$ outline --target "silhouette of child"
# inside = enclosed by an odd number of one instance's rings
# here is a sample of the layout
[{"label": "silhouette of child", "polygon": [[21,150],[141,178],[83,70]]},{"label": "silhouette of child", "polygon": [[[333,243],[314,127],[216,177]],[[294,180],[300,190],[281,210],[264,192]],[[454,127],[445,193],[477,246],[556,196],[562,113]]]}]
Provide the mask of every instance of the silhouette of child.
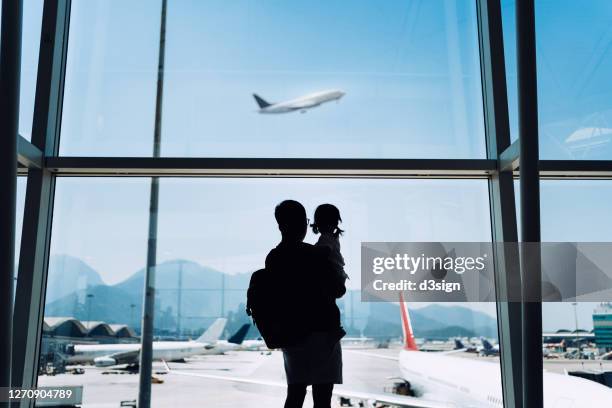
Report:
[{"label": "silhouette of child", "polygon": [[[315,211],[313,224],[311,224],[312,229],[315,234],[321,234],[315,246],[329,247],[330,251],[329,259],[339,280],[343,285],[348,277],[344,270],[345,261],[340,251],[340,245],[339,238],[344,231],[339,228],[339,224],[342,220],[338,208],[331,204],[321,204]],[[346,331],[340,326],[337,330],[332,330],[330,340],[333,344],[346,335]]]},{"label": "silhouette of child", "polygon": [[343,234],[343,230],[339,228],[339,224],[342,220],[338,208],[331,204],[322,204],[317,207],[314,216],[314,223],[310,225],[315,234],[321,233],[320,237],[315,245],[328,247],[331,251],[330,258],[335,270],[342,279],[347,279],[348,277],[344,270],[345,261],[340,251],[340,246],[339,237]]}]

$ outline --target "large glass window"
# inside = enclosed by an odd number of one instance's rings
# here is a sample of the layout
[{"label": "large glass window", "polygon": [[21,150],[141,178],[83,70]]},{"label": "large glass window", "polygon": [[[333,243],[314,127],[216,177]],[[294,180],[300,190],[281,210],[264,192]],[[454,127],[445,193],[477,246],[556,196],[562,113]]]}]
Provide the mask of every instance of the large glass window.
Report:
[{"label": "large glass window", "polygon": [[[486,180],[298,179],[230,178],[185,179],[161,178],[160,185],[158,244],[158,264],[156,269],[155,340],[179,342],[198,339],[221,316],[228,320],[220,339],[227,339],[250,321],[243,310],[250,273],[263,266],[267,253],[280,239],[273,208],[284,199],[293,198],[304,204],[311,219],[316,205],[330,201],[339,207],[343,220],[342,252],[345,258],[349,292],[338,302],[350,340],[345,347],[386,347],[381,354],[396,357],[400,347],[401,329],[398,304],[360,302],[360,246],[362,241],[490,241],[488,189]],[[64,349],[68,356],[76,356],[67,369],[84,368],[84,375],[63,374],[39,377],[39,384],[84,385],[85,406],[103,405],[136,398],[138,379],[136,375],[118,375],[129,363],[104,367],[104,356],[114,358],[111,351],[104,351],[104,343],[128,343],[136,341],[139,331],[147,237],[148,206],[150,178],[60,178],[57,183],[45,317],[50,329],[42,340],[46,350]],[[481,336],[496,341],[496,317],[494,304],[410,304],[415,334],[424,348],[450,349],[455,346],[452,339],[459,338],[468,344]],[[163,406],[171,404],[190,405],[195,401],[216,406],[236,406],[251,402],[255,393],[263,404],[282,405],[283,393],[273,389],[269,392],[253,387],[239,387],[228,381],[166,374],[161,362],[154,362],[154,372],[165,384],[153,384],[154,403]],[[261,353],[256,349],[258,333],[251,327],[243,345],[216,357],[221,345],[186,358],[184,363],[168,363],[175,371],[254,378],[271,381],[284,381],[281,353]],[[371,359],[345,352],[345,385],[349,388],[380,392],[392,383],[386,378],[399,376],[397,364],[387,359]],[[85,361],[84,343],[94,344],[103,351]],[[126,326],[133,328],[137,337],[117,337],[117,329]],[[305,241],[314,242],[318,238],[309,231]],[[497,363],[496,357],[475,357]]]},{"label": "large glass window", "polygon": [[[612,68],[612,55],[609,48],[612,38],[609,27],[612,22],[612,5],[607,0],[596,0],[584,2],[537,0],[535,5],[536,13],[536,47],[538,82],[538,110],[540,145],[540,158],[545,159],[556,159],[609,160],[612,156],[612,106],[610,102],[612,91],[608,74]],[[516,43],[515,0],[502,0],[502,9],[510,120],[512,140],[518,139],[516,63]]]},{"label": "large glass window", "polygon": [[23,5],[22,50],[20,95],[19,124],[19,134],[29,141],[31,137],[38,66],[43,6],[43,0],[24,0]]},{"label": "large glass window", "polygon": [[513,142],[518,139],[518,101],[516,47],[516,23],[515,0],[501,0],[502,20],[502,24],[504,43],[504,51],[506,74],[506,78],[508,105],[509,120],[511,141]]},{"label": "large glass window", "polygon": [[27,181],[27,177],[18,177],[17,180],[16,212],[16,243],[15,245],[16,257],[15,259],[19,260],[20,247],[22,230],[24,214],[25,200]]},{"label": "large glass window", "polygon": [[[574,373],[591,369],[596,372],[601,370],[608,371],[612,369],[612,364],[599,358],[612,348],[612,344],[609,340],[611,334],[604,321],[598,324],[599,315],[604,319],[612,319],[612,308],[592,302],[553,302],[543,303],[544,365],[548,371],[562,373],[566,370]],[[612,242],[612,221],[609,216],[612,193],[612,183],[608,180],[590,180],[560,181],[549,180],[541,182],[541,208],[542,240],[552,242]],[[559,365],[559,359],[563,359],[564,363]]]},{"label": "large glass window", "polygon": [[70,155],[85,155],[146,156],[152,154],[155,107],[155,97],[160,20],[160,1],[141,0],[127,2],[115,0],[78,0],[71,3],[70,33],[68,48],[62,124],[60,153]]},{"label": "large glass window", "polygon": [[538,0],[536,4],[536,25],[537,47],[539,115],[540,127],[541,157],[545,159],[610,159],[612,155],[612,106],[610,102],[612,91],[608,73],[612,70],[612,55],[609,50],[612,37],[609,28],[612,22],[612,4],[604,0],[582,2]]},{"label": "large glass window", "polygon": [[[484,158],[485,150],[475,2],[439,0],[423,2],[280,2],[170,1],[168,7],[162,126],[162,156],[239,157],[478,158]],[[158,3],[106,1],[93,2],[75,1],[73,5],[62,132],[61,154],[69,155],[150,156],[152,148],[160,14]],[[261,113],[253,94],[258,94],[265,103],[293,102],[283,107],[294,111],[286,113]],[[338,89],[345,95],[329,93],[317,98],[294,99],[330,89]]]},{"label": "large glass window", "polygon": [[15,246],[15,267],[14,276],[15,280],[14,285],[14,289],[16,290],[18,271],[19,253],[20,255],[22,230],[24,215],[25,200],[27,181],[27,177],[18,177],[17,180],[16,211],[16,223]]},{"label": "large glass window", "polygon": [[[142,296],[123,287],[128,279],[142,270],[146,256],[148,201],[148,184],[145,179],[74,179],[58,179],[56,187],[51,249],[45,300],[44,320],[39,371],[39,385],[82,385],[85,379],[72,369],[83,363],[93,364],[95,357],[109,355],[112,351],[86,355],[90,358],[84,361],[82,347],[92,344],[122,344],[137,349],[137,331],[142,310]],[[105,370],[93,368],[84,374],[92,381],[84,388],[84,406],[92,406],[107,401],[117,405],[123,400],[134,400],[137,395],[137,375],[128,376],[129,381],[120,381],[113,385],[103,385],[101,380],[107,378]]]},{"label": "large glass window", "polygon": [[[161,0],[71,0],[65,77],[50,85],[62,95],[60,156],[83,156],[84,173],[91,163],[86,157],[151,157],[154,128],[160,124],[162,157],[281,158],[299,166],[295,158],[403,158],[482,159],[486,156],[476,0],[440,0],[327,2],[323,1],[168,0],[164,67],[159,67]],[[367,353],[344,352],[345,388],[376,393],[407,390],[389,378],[405,377],[418,397],[449,400],[456,405],[502,405],[496,308],[494,303],[408,303],[419,350],[437,352],[460,348],[466,353],[420,353],[421,363],[401,371],[396,362],[403,333],[398,303],[360,301],[361,243],[368,241],[491,241],[491,215],[488,179],[327,178],[271,177],[167,177],[160,175],[154,321],[153,405],[248,406],[281,406],[285,390],[235,383],[222,376],[284,384],[282,353],[268,350],[244,309],[250,274],[263,266],[267,254],[281,239],[273,214],[275,205],[288,197],[303,202],[311,219],[317,205],[328,201],[340,208],[345,232],[340,240],[349,278],[347,295],[337,301],[347,333],[342,347],[367,349]],[[138,367],[148,235],[151,178],[147,177],[57,177],[55,194],[38,382],[42,386],[83,386],[85,407],[102,407],[135,401],[138,393]],[[612,72],[612,2],[605,0],[583,2],[535,0],[540,159],[612,159],[611,88],[608,72]],[[542,303],[544,375],[582,370],[612,370],[606,360],[612,353],[612,303]],[[541,185],[542,241],[611,242],[609,210],[612,188],[610,180],[542,180]],[[24,0],[19,134],[31,141],[44,0]],[[515,0],[501,0],[511,140],[518,140]],[[17,181],[16,260],[20,255],[27,177]],[[35,241],[24,245],[41,245],[49,239],[44,232]],[[158,92],[159,68],[163,68],[163,95]],[[558,393],[553,404],[571,404]],[[310,229],[305,240],[314,243],[318,238]],[[435,168],[435,161],[422,162]]]}]

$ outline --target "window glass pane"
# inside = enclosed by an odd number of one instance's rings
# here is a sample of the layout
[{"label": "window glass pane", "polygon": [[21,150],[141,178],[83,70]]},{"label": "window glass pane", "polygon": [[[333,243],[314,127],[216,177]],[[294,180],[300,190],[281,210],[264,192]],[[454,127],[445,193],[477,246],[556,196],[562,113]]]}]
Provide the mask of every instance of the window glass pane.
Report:
[{"label": "window glass pane", "polygon": [[504,44],[504,52],[506,72],[507,93],[509,114],[510,134],[512,143],[518,139],[518,114],[517,110],[518,106],[517,97],[518,99],[517,80],[516,49],[516,23],[515,0],[501,0],[502,14],[502,20]]},{"label": "window glass pane", "polygon": [[[220,316],[229,319],[220,339],[226,339],[250,320],[244,312],[245,292],[252,271],[261,267],[269,250],[277,244],[280,237],[274,216],[274,206],[287,197],[304,203],[310,218],[317,204],[330,201],[340,207],[345,233],[340,239],[349,277],[349,293],[338,302],[349,337],[346,348],[361,347],[390,356],[398,356],[401,329],[398,305],[389,303],[362,303],[359,298],[361,241],[490,241],[488,190],[485,180],[207,179],[164,179],[160,181],[160,194],[155,319],[155,339],[175,342],[196,339]],[[149,179],[109,178],[60,178],[57,186],[48,291],[45,315],[49,323],[66,316],[115,324],[126,324],[139,330],[147,234]],[[480,336],[490,338],[495,345],[496,330],[495,304],[448,304],[410,304],[416,338],[423,348],[453,348],[455,336],[480,348]],[[201,404],[215,406],[241,406],[257,398],[261,406],[281,406],[285,392],[274,389],[244,388],[222,380],[157,374],[166,381],[163,386],[153,385],[153,402],[159,406]],[[284,381],[282,357],[278,352],[235,350],[220,356],[188,356],[185,363],[169,363],[173,370],[205,374],[231,375],[262,380]],[[117,367],[84,367],[85,373],[79,376],[64,374],[39,377],[40,384],[84,385],[85,406],[95,406],[136,398],[138,377],[104,373],[118,373]],[[400,375],[397,363],[389,360],[372,359],[345,352],[345,383],[347,387],[378,393],[393,383],[386,378]],[[71,344],[89,341],[105,343],[132,340],[110,336],[98,325],[96,333],[84,339],[77,323],[61,322],[65,330],[72,330]],[[258,333],[251,328],[242,347],[256,349]],[[498,366],[492,364],[492,384],[501,395]],[[498,362],[497,357],[478,357],[472,354],[468,358]],[[209,353],[217,352],[229,343],[220,341]],[[305,241],[314,242],[318,238],[309,232]],[[154,362],[154,371],[164,371],[160,362]],[[389,345],[388,349],[375,350],[376,345]],[[449,367],[459,364],[453,359],[448,361]]]},{"label": "window glass pane", "polygon": [[92,155],[143,156],[151,155],[155,109],[155,98],[160,16],[160,1],[140,0],[126,2],[118,0],[77,0],[72,2],[61,136],[60,154],[71,155]]},{"label": "window glass pane", "polygon": [[[558,159],[609,160],[612,156],[612,106],[611,102],[612,88],[608,74],[612,69],[612,56],[609,45],[612,39],[609,27],[612,23],[612,4],[605,0],[596,0],[585,2],[542,0],[536,0],[536,48],[538,80],[538,107],[540,154],[541,159]],[[516,58],[516,27],[515,0],[502,0],[502,12],[511,135],[513,141],[518,138]]]},{"label": "window glass pane", "polygon": [[[117,407],[122,400],[135,400],[138,392],[138,376],[107,376],[106,372],[127,372],[91,367],[82,375],[73,375],[73,369],[81,366],[84,351],[79,347],[89,344],[125,344],[129,350],[138,348],[138,339],[134,329],[140,319],[142,296],[124,289],[121,284],[141,269],[146,258],[149,186],[146,179],[68,179],[57,179],[55,197],[52,236],[44,314],[45,324],[42,339],[39,377],[38,384],[43,386],[84,385],[83,406],[98,406],[103,402]],[[91,356],[86,362],[93,363],[93,358],[113,355],[112,349]],[[65,364],[69,364],[67,373],[63,373]],[[108,377],[114,380],[105,382]]]},{"label": "window glass pane", "polygon": [[[319,2],[169,1],[162,125],[162,156],[261,157],[484,158],[485,152],[475,1],[434,1],[420,2]],[[85,7],[82,1],[74,1],[68,66],[67,87],[62,134],[62,155],[151,155],[152,147],[160,11],[155,6],[104,0]],[[282,105],[292,112],[262,114],[252,94],[256,93],[267,103],[283,102],[328,89],[340,89],[345,95],[332,93]],[[281,110],[273,106],[266,111]]]},{"label": "window glass pane", "polygon": [[15,279],[14,286],[14,290],[16,290],[18,272],[19,254],[20,256],[21,242],[22,230],[24,214],[25,200],[27,181],[27,177],[18,177],[17,180],[16,209],[16,223],[15,246],[15,268],[14,275]]},{"label": "window glass pane", "polygon": [[42,20],[43,0],[24,0],[23,6],[22,47],[21,63],[20,96],[19,134],[28,140],[31,140],[32,125],[37,74]]},{"label": "window glass pane", "polygon": [[538,0],[536,4],[536,31],[538,75],[538,98],[540,129],[541,157],[545,159],[612,159],[612,85],[609,74],[612,70],[612,54],[610,46],[612,39],[612,3],[606,0],[594,0],[586,2]]},{"label": "window glass pane", "polygon": [[[542,240],[552,242],[612,242],[612,221],[609,215],[612,196],[612,182],[601,180],[588,180],[560,181],[549,180],[541,182],[541,210]],[[606,311],[602,314],[612,319],[612,313],[609,309],[601,308],[598,303],[588,302],[572,303],[568,302],[558,303],[543,303],[544,359],[544,368],[549,372],[562,374],[564,369],[571,372],[588,370],[607,371],[612,370],[612,364],[598,358],[604,353],[612,349],[612,344],[605,338],[611,334],[606,329],[593,332],[596,310]],[[594,389],[592,395],[584,395],[585,401],[587,397],[593,398],[592,405],[596,405],[596,394]],[[601,386],[604,393],[609,392],[605,387]]]},{"label": "window glass pane", "polygon": [[[266,254],[278,243],[280,236],[274,216],[274,207],[284,199],[291,198],[303,203],[311,220],[315,209],[321,203],[333,203],[340,209],[345,232],[340,239],[346,270],[350,277],[347,294],[337,302],[342,312],[344,326],[348,333],[345,345],[347,349],[358,347],[396,358],[399,352],[401,330],[398,306],[390,303],[365,303],[360,301],[360,246],[363,241],[490,241],[490,227],[487,182],[479,180],[379,180],[279,179],[165,179],[161,179],[158,253],[160,257],[157,278],[159,306],[166,318],[157,329],[169,336],[195,338],[214,317],[228,316],[227,335],[233,334],[244,324],[251,321],[244,312],[245,295],[251,272],[264,266]],[[495,304],[413,304],[409,306],[416,335],[425,348],[453,348],[453,337],[460,336],[467,345],[473,341],[480,347],[480,335],[497,341]],[[200,383],[202,394],[158,391],[153,397],[157,404],[188,404],[193,399],[228,406],[248,405],[253,396],[263,399],[262,406],[282,406],[284,392],[244,389],[228,382],[202,379]],[[350,352],[344,352],[344,385],[349,388],[379,393],[392,384],[385,378],[401,376],[396,362],[362,357]],[[263,380],[284,382],[282,355],[277,351],[264,360],[248,351],[230,352],[224,357],[225,365],[214,366],[212,373]],[[189,372],[212,372],[207,359],[189,358]],[[493,372],[492,388],[501,387],[498,370]],[[304,241],[314,243],[318,237],[309,231]],[[246,338],[253,342],[259,334],[252,328]],[[471,353],[471,358],[497,362],[496,357],[478,357]],[[184,365],[170,362],[171,369],[185,371]],[[376,345],[391,344],[388,350],[376,350]],[[178,389],[187,386],[186,382],[173,385]],[[417,386],[422,379],[415,378],[410,381]],[[448,361],[449,367],[457,363],[455,359]],[[198,316],[208,317],[208,322]],[[247,361],[246,366],[237,362]]]}]

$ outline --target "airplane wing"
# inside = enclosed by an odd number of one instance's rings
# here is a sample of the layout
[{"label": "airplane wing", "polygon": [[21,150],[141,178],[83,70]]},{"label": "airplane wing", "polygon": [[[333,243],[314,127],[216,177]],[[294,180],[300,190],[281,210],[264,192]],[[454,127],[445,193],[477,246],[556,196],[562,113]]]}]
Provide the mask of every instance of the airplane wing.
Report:
[{"label": "airplane wing", "polygon": [[371,357],[395,361],[399,361],[399,357],[396,355],[390,356],[377,353],[367,352],[355,350],[343,350],[343,352],[345,352]]},{"label": "airplane wing", "polygon": [[464,353],[468,350],[464,348],[459,348],[461,349],[457,349],[440,352],[440,354],[444,355],[448,355]]},{"label": "airplane wing", "polygon": [[[456,406],[441,402],[422,399],[416,397],[400,395],[388,393],[375,393],[351,390],[340,386],[334,388],[333,395],[339,397],[367,402],[371,406],[377,403],[384,404],[388,404],[402,408],[456,408]],[[167,363],[163,361],[167,372],[179,375],[226,381],[245,384],[260,385],[281,388],[286,388],[287,384],[283,382],[268,380],[262,380],[240,377],[228,376],[202,373],[186,372],[171,370]]]},{"label": "airplane wing", "polygon": [[441,402],[423,399],[415,397],[388,393],[377,393],[358,391],[348,390],[341,387],[335,387],[333,394],[339,397],[358,400],[366,402],[371,406],[375,406],[372,404],[388,404],[399,407],[406,408],[456,408],[456,406]]},{"label": "airplane wing", "polygon": [[100,357],[94,358],[94,365],[102,367],[125,364],[137,363],[139,359],[140,351],[139,349],[135,350],[120,352],[115,353]]},{"label": "airplane wing", "polygon": [[[400,359],[396,356],[389,356],[371,352],[366,352],[354,350],[343,350],[343,352],[349,352],[355,354],[363,355],[365,356],[396,361]],[[434,353],[441,355],[447,355],[458,354],[466,352],[465,348],[457,349],[445,351],[431,351]]]}]

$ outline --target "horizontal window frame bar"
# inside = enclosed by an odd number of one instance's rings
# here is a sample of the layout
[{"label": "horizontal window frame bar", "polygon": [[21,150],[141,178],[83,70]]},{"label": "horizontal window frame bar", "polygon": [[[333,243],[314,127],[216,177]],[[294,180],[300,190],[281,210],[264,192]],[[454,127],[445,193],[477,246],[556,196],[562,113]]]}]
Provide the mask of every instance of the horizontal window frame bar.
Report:
[{"label": "horizontal window frame bar", "polygon": [[23,168],[28,168],[41,169],[43,165],[43,154],[41,150],[26,139],[23,136],[19,135],[17,139],[17,161],[19,166]]},{"label": "horizontal window frame bar", "polygon": [[[518,148],[518,144],[514,143],[504,156],[510,160],[505,167],[501,164],[499,172],[496,160],[490,159],[346,159],[288,158],[177,158],[115,157],[49,157],[40,160],[45,169],[59,176],[123,176],[146,177],[154,176],[165,177],[290,177],[345,178],[487,178],[500,172],[512,172],[514,177],[518,177],[518,159],[512,160],[514,150]],[[541,179],[612,179],[612,160],[540,160],[539,167]],[[37,148],[25,139],[19,143],[28,150],[20,152],[18,175],[26,176],[29,168],[39,169],[37,160],[38,154]]]},{"label": "horizontal window frame bar", "polygon": [[565,179],[569,178],[580,179],[612,179],[612,160],[540,160],[539,165],[539,169],[540,177],[546,179]]},{"label": "horizontal window frame bar", "polygon": [[266,177],[287,176],[310,177],[438,177],[485,178],[497,171],[497,161],[488,159],[358,159],[278,158],[187,158],[99,157],[48,157],[45,161],[45,167],[57,175],[84,176],[158,176],[162,177],[195,176],[262,176]]}]

